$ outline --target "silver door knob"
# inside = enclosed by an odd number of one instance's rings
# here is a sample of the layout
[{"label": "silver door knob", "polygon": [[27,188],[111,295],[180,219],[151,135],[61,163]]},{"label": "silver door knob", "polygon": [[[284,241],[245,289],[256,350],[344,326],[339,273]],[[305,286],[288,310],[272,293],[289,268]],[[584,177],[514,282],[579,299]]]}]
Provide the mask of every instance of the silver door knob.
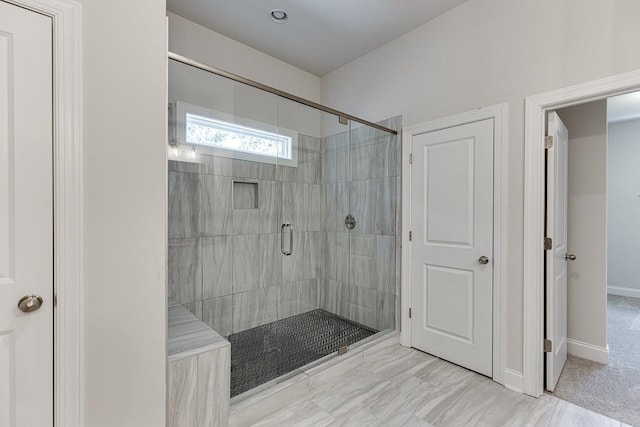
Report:
[{"label": "silver door knob", "polygon": [[480,264],[488,264],[489,262],[489,258],[485,256],[481,256],[478,260]]},{"label": "silver door knob", "polygon": [[18,304],[18,308],[22,311],[26,313],[32,312],[37,310],[41,307],[43,303],[43,299],[41,296],[34,294],[24,295],[19,301]]},{"label": "silver door knob", "polygon": [[572,254],[565,254],[565,260],[576,260],[576,255]]}]

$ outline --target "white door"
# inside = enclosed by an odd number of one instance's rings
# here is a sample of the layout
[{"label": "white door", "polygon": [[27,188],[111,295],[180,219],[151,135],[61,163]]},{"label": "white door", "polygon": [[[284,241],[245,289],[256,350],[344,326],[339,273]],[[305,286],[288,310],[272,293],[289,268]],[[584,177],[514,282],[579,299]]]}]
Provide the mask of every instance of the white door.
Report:
[{"label": "white door", "polygon": [[547,150],[546,219],[546,237],[552,240],[551,249],[545,251],[545,261],[546,275],[545,279],[546,309],[546,338],[552,341],[552,350],[546,353],[546,389],[550,391],[554,390],[567,358],[567,262],[565,258],[567,251],[567,204],[568,182],[568,131],[556,113],[548,113],[548,135],[553,137],[553,146]]},{"label": "white door", "polygon": [[411,173],[411,277],[412,295],[411,342],[414,347],[485,375],[492,376],[493,226],[493,166],[494,126],[493,119],[490,119],[414,136],[411,147],[413,158]]},{"label": "white door", "polygon": [[[52,23],[49,17],[0,1],[0,427],[36,427],[53,425],[53,295],[52,122]],[[43,304],[37,311],[25,312],[18,308],[18,301],[30,293],[42,297]],[[37,308],[38,300],[34,297],[23,302],[23,310]]]}]

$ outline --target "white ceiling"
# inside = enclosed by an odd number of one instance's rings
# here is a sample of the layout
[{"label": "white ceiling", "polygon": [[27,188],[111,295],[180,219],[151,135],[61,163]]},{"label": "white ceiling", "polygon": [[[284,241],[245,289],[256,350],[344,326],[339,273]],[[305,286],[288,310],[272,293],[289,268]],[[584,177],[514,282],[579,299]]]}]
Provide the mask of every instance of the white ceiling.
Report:
[{"label": "white ceiling", "polygon": [[640,92],[633,92],[631,93],[609,98],[607,104],[607,116],[608,122],[612,122],[640,118]]},{"label": "white ceiling", "polygon": [[[318,76],[322,76],[342,66],[455,7],[466,0],[326,0],[312,1],[290,0],[167,0],[167,10]],[[280,25],[268,19],[271,9],[284,9],[289,15],[288,22]]]}]

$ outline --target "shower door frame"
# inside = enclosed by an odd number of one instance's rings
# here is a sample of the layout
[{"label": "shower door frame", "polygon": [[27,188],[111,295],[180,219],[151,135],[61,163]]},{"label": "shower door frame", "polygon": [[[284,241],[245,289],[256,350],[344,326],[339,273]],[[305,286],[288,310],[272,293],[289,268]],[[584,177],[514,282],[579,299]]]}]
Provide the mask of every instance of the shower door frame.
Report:
[{"label": "shower door frame", "polygon": [[273,94],[278,96],[316,109],[337,116],[341,124],[345,125],[349,120],[372,127],[379,130],[385,131],[393,135],[398,135],[397,131],[380,125],[323,105],[317,103],[280,90],[223,70],[208,65],[191,59],[182,55],[169,51],[167,58],[229,79]]}]

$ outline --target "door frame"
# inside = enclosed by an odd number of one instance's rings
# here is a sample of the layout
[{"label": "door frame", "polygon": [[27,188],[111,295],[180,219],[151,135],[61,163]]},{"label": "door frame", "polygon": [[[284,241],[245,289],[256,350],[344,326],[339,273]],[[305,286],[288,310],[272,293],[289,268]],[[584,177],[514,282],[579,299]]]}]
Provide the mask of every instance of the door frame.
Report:
[{"label": "door frame", "polygon": [[640,70],[638,70],[535,95],[525,98],[525,130],[524,153],[525,157],[524,182],[524,199],[523,320],[523,392],[537,398],[543,394],[544,358],[543,348],[544,330],[544,252],[543,248],[545,209],[545,172],[544,141],[546,112],[604,99],[609,97],[640,90]]},{"label": "door frame", "polygon": [[522,378],[520,373],[506,368],[506,332],[505,328],[506,310],[505,298],[506,292],[505,286],[507,273],[504,255],[507,247],[506,232],[507,204],[507,187],[506,182],[508,119],[508,103],[503,103],[403,128],[402,137],[402,215],[401,288],[400,341],[403,346],[411,347],[411,325],[409,315],[412,300],[410,275],[411,267],[411,246],[409,240],[409,230],[411,230],[411,190],[410,145],[413,136],[488,119],[494,119],[494,172],[493,187],[494,191],[493,282],[493,320],[492,324],[493,334],[493,380],[515,391],[521,391]]},{"label": "door frame", "polygon": [[53,95],[53,184],[54,218],[53,224],[54,240],[54,275],[53,280],[54,302],[54,348],[52,352],[54,363],[54,426],[80,427],[83,423],[83,316],[84,255],[83,170],[83,104],[82,9],[81,4],[70,0],[2,0],[52,18],[53,77],[52,81]]}]

